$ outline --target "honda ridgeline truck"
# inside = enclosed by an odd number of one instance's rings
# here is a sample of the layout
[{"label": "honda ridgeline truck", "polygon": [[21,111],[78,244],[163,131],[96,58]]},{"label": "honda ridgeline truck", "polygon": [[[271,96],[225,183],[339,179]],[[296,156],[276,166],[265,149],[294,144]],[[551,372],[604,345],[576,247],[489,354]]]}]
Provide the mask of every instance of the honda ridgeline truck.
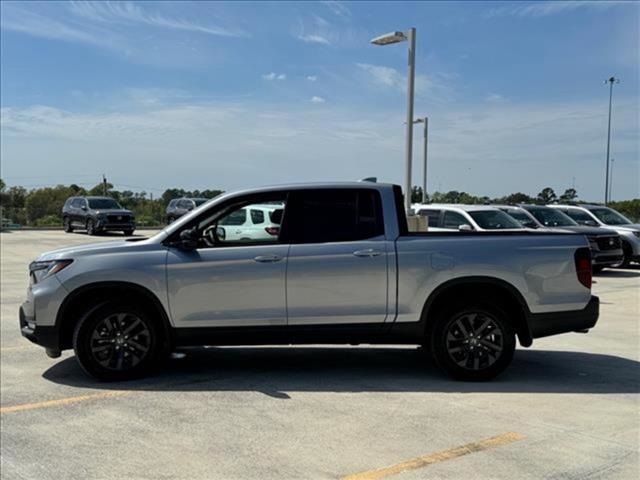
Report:
[{"label": "honda ridgeline truck", "polygon": [[[503,232],[408,233],[401,188],[393,185],[362,182],[282,186],[228,193],[202,205],[151,237],[67,248],[45,253],[31,264],[27,299],[18,312],[22,335],[45,348],[49,357],[59,357],[62,350],[73,348],[80,364],[87,373],[102,380],[118,380],[144,376],[176,347],[200,345],[318,344],[416,344],[430,352],[438,366],[456,379],[487,380],[497,375],[511,363],[517,340],[527,348],[535,338],[574,331],[583,332],[597,324],[599,299],[591,294],[591,261],[588,243],[583,235],[569,233]],[[281,211],[274,234],[239,240],[220,235],[220,226],[252,205],[276,205]]]}]

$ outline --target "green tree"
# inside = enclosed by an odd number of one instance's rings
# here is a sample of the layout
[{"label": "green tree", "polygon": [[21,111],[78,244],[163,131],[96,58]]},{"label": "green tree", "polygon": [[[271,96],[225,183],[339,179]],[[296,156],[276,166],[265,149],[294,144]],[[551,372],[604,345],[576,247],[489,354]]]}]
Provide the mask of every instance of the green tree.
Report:
[{"label": "green tree", "polygon": [[575,201],[578,197],[577,192],[574,188],[570,188],[565,190],[565,192],[558,199],[562,202],[570,202]]},{"label": "green tree", "polygon": [[513,193],[499,199],[495,199],[495,203],[514,204],[529,204],[534,203],[534,199],[528,195],[521,192],[516,192],[518,193]]},{"label": "green tree", "polygon": [[411,203],[421,203],[422,201],[422,195],[423,191],[421,186],[414,186],[412,187],[411,198]]},{"label": "green tree", "polygon": [[551,187],[545,187],[542,191],[538,193],[537,198],[536,196],[537,203],[544,204],[548,204],[554,202],[557,198],[557,197],[554,191]]}]

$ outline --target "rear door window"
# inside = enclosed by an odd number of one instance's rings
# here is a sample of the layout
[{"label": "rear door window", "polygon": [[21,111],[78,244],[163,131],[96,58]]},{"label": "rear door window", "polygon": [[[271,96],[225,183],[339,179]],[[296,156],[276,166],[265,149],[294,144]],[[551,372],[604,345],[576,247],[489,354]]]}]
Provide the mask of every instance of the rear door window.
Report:
[{"label": "rear door window", "polygon": [[251,220],[254,225],[258,225],[264,223],[265,219],[263,210],[251,209],[250,212]]},{"label": "rear door window", "polygon": [[290,234],[293,243],[314,243],[358,241],[373,238],[384,234],[384,228],[380,195],[376,190],[366,189],[319,189],[297,192],[293,195],[296,200],[292,212],[292,220],[290,224]]},{"label": "rear door window", "polygon": [[428,226],[433,227],[438,227],[441,211],[439,210],[426,210],[424,209],[419,211],[419,215],[428,217]]},{"label": "rear door window", "polygon": [[470,225],[471,222],[465,218],[462,214],[456,212],[450,211],[445,211],[444,215],[443,226],[444,228],[453,229],[458,229],[460,225]]}]

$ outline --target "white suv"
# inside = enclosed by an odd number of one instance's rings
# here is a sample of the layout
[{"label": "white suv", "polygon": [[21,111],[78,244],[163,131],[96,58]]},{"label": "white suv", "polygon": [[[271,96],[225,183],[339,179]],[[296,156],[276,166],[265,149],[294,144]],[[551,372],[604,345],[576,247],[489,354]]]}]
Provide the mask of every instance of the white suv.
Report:
[{"label": "white suv", "polygon": [[216,235],[221,241],[229,242],[259,240],[265,240],[277,238],[280,230],[280,225],[284,208],[283,204],[266,204],[264,205],[252,205],[235,211],[226,216],[217,224]]},{"label": "white suv", "polygon": [[526,230],[519,222],[504,212],[492,206],[476,205],[432,204],[414,205],[413,209],[417,215],[428,217],[428,231],[485,231],[506,230],[521,231]]}]

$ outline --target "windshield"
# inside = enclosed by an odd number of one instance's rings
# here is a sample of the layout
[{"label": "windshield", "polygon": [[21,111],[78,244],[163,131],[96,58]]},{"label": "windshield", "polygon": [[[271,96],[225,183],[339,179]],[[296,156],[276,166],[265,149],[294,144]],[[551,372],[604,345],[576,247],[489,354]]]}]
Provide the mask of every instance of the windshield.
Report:
[{"label": "windshield", "polygon": [[99,198],[101,199],[89,199],[88,201],[90,209],[123,209],[115,200],[111,199],[103,198],[105,199]]},{"label": "windshield", "polygon": [[568,216],[557,210],[545,207],[533,207],[531,208],[527,208],[528,212],[532,214],[539,222],[548,227],[577,226],[578,224]]},{"label": "windshield", "polygon": [[197,198],[199,199],[194,199],[195,205],[198,206],[202,205],[203,204],[209,200],[207,199],[201,198],[203,199]]},{"label": "windshield", "polygon": [[607,225],[622,225],[631,224],[632,222],[625,217],[614,210],[606,207],[601,207],[597,208],[590,208],[589,211],[599,219],[603,223]]},{"label": "windshield", "polygon": [[514,209],[510,209],[505,212],[510,216],[514,218],[523,226],[529,228],[537,228],[538,224],[525,212],[520,210]]},{"label": "windshield", "polygon": [[475,222],[483,229],[491,230],[504,229],[521,229],[522,225],[517,221],[502,211],[498,210],[488,210],[484,211],[474,211],[468,212]]}]

